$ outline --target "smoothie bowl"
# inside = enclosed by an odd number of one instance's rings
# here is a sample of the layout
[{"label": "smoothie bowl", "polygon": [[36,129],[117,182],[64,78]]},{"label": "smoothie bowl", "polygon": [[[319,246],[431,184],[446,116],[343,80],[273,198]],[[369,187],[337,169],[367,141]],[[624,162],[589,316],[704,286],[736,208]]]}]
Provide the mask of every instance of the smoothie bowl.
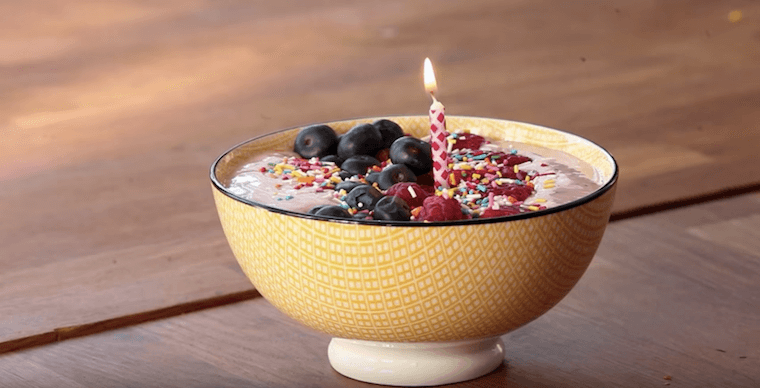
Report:
[{"label": "smoothie bowl", "polygon": [[[277,205],[289,200],[267,192],[245,196],[231,185],[251,161],[274,150],[292,150],[301,128],[283,130],[242,143],[220,156],[210,168],[213,193],[223,230],[239,264],[261,295],[286,315],[311,328],[335,336],[327,350],[332,366],[340,373],[359,380],[382,384],[412,386],[446,384],[478,377],[498,367],[504,358],[504,346],[499,337],[541,316],[565,297],[584,273],[600,243],[610,215],[619,168],[610,154],[599,146],[573,134],[534,125],[503,120],[452,116],[446,118],[449,130],[463,129],[488,139],[512,142],[557,152],[553,157],[578,161],[581,171],[597,184],[582,196],[547,208],[545,198],[526,199],[522,206],[530,210],[488,217],[467,216],[462,219],[432,222],[330,217]],[[389,117],[409,135],[421,139],[429,134],[428,116]],[[341,135],[359,124],[376,122],[380,117],[325,123]],[[555,183],[546,181],[536,187],[551,188]]]}]

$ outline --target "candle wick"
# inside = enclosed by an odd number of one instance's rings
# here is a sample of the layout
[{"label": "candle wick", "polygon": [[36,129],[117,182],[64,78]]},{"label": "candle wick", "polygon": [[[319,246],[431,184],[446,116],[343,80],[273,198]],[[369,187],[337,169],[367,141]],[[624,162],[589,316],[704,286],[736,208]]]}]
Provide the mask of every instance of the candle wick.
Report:
[{"label": "candle wick", "polygon": [[430,91],[430,94],[433,100],[433,102],[437,102],[437,99],[436,99],[433,91]]}]

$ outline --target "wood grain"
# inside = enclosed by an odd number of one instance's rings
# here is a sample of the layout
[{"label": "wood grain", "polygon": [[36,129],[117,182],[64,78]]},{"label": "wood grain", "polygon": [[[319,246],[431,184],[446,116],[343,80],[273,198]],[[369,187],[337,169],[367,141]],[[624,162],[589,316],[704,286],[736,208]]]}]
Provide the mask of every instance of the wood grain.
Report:
[{"label": "wood grain", "polygon": [[[99,322],[252,289],[227,249],[210,197],[207,168],[216,156],[237,142],[283,127],[358,116],[424,113],[430,101],[421,88],[421,60],[428,55],[434,60],[440,82],[439,96],[451,114],[498,117],[533,122],[574,132],[594,140],[618,156],[622,176],[614,214],[631,214],[740,188],[760,188],[760,127],[760,49],[760,4],[752,1],[577,1],[559,6],[554,1],[480,0],[468,3],[421,1],[354,2],[309,0],[300,2],[230,1],[99,2],[38,0],[3,4],[0,14],[0,316],[0,344],[55,333],[56,329]],[[731,10],[742,10],[743,20],[732,23],[727,17]]]},{"label": "wood grain", "polygon": [[[760,253],[748,249],[756,240],[723,242],[715,232],[731,225],[730,235],[755,235],[760,211],[760,195],[754,194],[611,224],[596,257],[580,282],[560,304],[535,321],[505,336],[507,356],[504,365],[487,376],[453,386],[468,387],[640,387],[644,386],[703,387],[753,387],[760,383],[760,316],[758,272],[760,268]],[[330,368],[325,352],[330,338],[306,328],[284,316],[263,299],[257,299],[0,356],[0,380],[19,387],[142,386],[363,387],[373,386],[344,378]]]}]

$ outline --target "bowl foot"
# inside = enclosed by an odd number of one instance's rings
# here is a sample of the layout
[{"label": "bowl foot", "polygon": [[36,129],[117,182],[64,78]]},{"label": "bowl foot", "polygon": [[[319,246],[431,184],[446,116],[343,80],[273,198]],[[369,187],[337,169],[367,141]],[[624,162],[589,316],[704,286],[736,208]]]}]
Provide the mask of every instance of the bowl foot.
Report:
[{"label": "bowl foot", "polygon": [[469,380],[485,375],[498,367],[504,359],[504,345],[500,337],[493,338],[447,342],[427,342],[409,343],[381,342],[332,338],[328,350],[329,361],[335,370],[345,376],[361,381],[384,385],[407,386],[425,386],[449,384]]}]

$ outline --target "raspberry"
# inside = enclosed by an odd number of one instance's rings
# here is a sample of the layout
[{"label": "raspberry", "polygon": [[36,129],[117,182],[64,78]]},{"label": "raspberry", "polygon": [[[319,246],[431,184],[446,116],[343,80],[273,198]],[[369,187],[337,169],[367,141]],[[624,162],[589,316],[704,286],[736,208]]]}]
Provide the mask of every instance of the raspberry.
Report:
[{"label": "raspberry", "polygon": [[532,159],[526,156],[515,154],[509,154],[499,151],[490,154],[489,157],[493,163],[498,164],[502,164],[510,167],[527,162],[532,161]]},{"label": "raspberry", "polygon": [[432,194],[435,190],[434,185],[435,185],[435,181],[434,176],[432,171],[428,173],[423,175],[418,175],[417,178],[417,183]]},{"label": "raspberry", "polygon": [[388,148],[384,148],[377,152],[375,156],[376,159],[382,162],[386,161],[390,159],[390,149]]},{"label": "raspberry", "polygon": [[[404,200],[408,204],[410,208],[414,208],[422,206],[424,200],[432,194],[416,183],[408,182],[401,182],[395,184],[388,189],[385,194],[388,196],[396,196]],[[411,195],[410,189],[414,191],[416,198]]]},{"label": "raspberry", "polygon": [[462,212],[459,202],[452,198],[442,198],[444,197],[434,195],[427,198],[423,201],[422,209],[417,218],[418,221],[442,221],[461,220],[467,218]]},{"label": "raspberry", "polygon": [[494,195],[509,196],[513,197],[519,201],[523,201],[529,197],[533,192],[533,188],[527,185],[507,184],[509,185],[503,185],[492,188],[488,191],[494,193]]},{"label": "raspberry", "polygon": [[506,166],[502,166],[500,169],[501,176],[505,178],[524,180],[527,175],[526,171],[520,170],[516,173],[515,174],[514,167]]},{"label": "raspberry", "polygon": [[477,135],[469,133],[458,134],[458,135],[454,144],[453,144],[452,150],[463,149],[478,150],[485,141],[484,137]]}]

